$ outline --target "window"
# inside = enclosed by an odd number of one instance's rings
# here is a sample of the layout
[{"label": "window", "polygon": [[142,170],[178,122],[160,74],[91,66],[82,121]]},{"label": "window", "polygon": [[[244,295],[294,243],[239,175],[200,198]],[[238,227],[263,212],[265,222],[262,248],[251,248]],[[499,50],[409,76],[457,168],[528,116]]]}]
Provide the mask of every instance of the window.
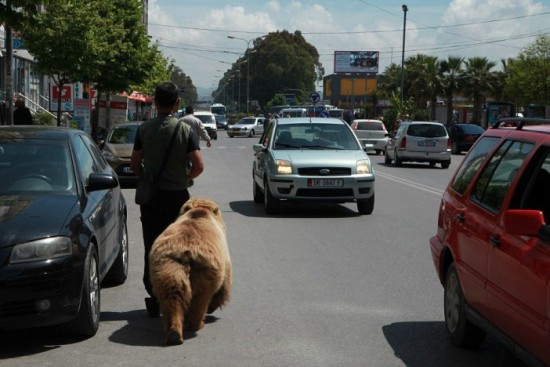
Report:
[{"label": "window", "polygon": [[490,137],[483,137],[472,149],[467,158],[465,159],[456,175],[452,184],[452,188],[460,194],[464,193],[478,170],[484,163],[488,155],[500,140],[500,138]]},{"label": "window", "polygon": [[74,136],[74,143],[75,155],[79,168],[79,172],[82,176],[83,181],[87,186],[89,176],[91,173],[98,172],[98,169],[90,152],[83,141],[80,136]]},{"label": "window", "polygon": [[507,140],[491,158],[489,162],[483,170],[476,184],[472,193],[472,200],[480,204],[490,210],[496,212],[500,209],[509,188],[515,177],[517,172],[522,165],[525,159],[533,147],[533,143]]}]

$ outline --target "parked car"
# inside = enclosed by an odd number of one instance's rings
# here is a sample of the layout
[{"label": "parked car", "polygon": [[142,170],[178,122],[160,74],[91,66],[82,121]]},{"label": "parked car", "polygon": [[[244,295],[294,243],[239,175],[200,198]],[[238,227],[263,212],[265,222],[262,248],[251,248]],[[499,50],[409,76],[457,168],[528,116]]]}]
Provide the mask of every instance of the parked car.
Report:
[{"label": "parked car", "polygon": [[101,309],[100,296],[101,284],[105,282],[115,285],[125,283],[128,273],[127,206],[116,175],[88,134],[80,130],[46,126],[1,126],[0,131],[0,256],[0,330],[23,329],[52,325],[65,324],[77,334],[89,337],[94,335],[98,329]]},{"label": "parked car", "polygon": [[377,155],[379,155],[385,152],[386,146],[389,140],[389,135],[383,122],[379,120],[369,119],[357,119],[352,121],[351,127],[361,144],[372,144]]},{"label": "parked car", "polygon": [[217,140],[217,128],[215,116],[212,112],[204,111],[195,111],[194,116],[198,118],[202,121],[203,125],[208,133],[211,139]]},{"label": "parked car", "polygon": [[280,201],[295,202],[356,202],[359,214],[372,214],[374,207],[374,172],[370,159],[347,123],[338,118],[308,118],[286,118],[272,119],[269,126],[260,139],[260,144],[253,144],[254,158],[252,170],[253,184],[253,198],[256,203],[263,203],[268,214],[277,213]]},{"label": "parked car", "polygon": [[227,129],[228,125],[228,120],[226,116],[225,115],[215,114],[216,123],[217,129]]},{"label": "parked car", "polygon": [[263,117],[255,117],[244,117],[239,120],[236,124],[232,125],[227,129],[227,133],[230,138],[237,136],[253,137],[258,134],[262,134],[264,130],[264,125],[267,120]]},{"label": "parked car", "polygon": [[131,122],[129,123],[117,124],[110,128],[108,132],[105,140],[99,142],[99,146],[103,155],[107,161],[116,172],[120,181],[136,183],[138,178],[138,176],[131,170],[130,165],[131,156],[137,130],[141,122]]},{"label": "parked car", "polygon": [[399,126],[394,136],[389,140],[385,150],[385,164],[391,164],[393,160],[396,167],[401,166],[403,162],[428,162],[431,167],[435,166],[438,162],[445,169],[449,167],[451,162],[450,141],[447,131],[441,123],[435,122],[413,121],[403,121]]},{"label": "parked car", "polygon": [[304,117],[308,116],[308,113],[306,108],[284,108],[279,111],[278,115],[282,118],[293,117]]},{"label": "parked car", "polygon": [[460,154],[464,151],[468,151],[477,139],[484,133],[485,129],[478,125],[474,124],[451,124],[446,126],[451,142],[451,154]]},{"label": "parked car", "polygon": [[[453,343],[462,347],[478,347],[484,340],[486,333],[494,334],[530,365],[550,365],[550,274],[550,124],[550,120],[507,118],[499,121],[479,138],[466,155],[445,191],[440,204],[436,233],[429,240],[433,260],[438,277],[444,288],[443,306],[447,333]],[[501,127],[510,122],[517,125],[513,128]],[[547,124],[543,126],[531,126],[531,124]]]}]

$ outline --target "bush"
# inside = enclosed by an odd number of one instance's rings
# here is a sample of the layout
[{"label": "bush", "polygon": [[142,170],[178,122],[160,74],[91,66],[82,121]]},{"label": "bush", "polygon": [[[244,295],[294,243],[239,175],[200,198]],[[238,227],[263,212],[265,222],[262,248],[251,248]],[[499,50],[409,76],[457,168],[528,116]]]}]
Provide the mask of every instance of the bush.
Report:
[{"label": "bush", "polygon": [[55,119],[49,114],[45,112],[38,112],[33,115],[33,124],[36,125],[46,125],[51,126],[55,125]]}]

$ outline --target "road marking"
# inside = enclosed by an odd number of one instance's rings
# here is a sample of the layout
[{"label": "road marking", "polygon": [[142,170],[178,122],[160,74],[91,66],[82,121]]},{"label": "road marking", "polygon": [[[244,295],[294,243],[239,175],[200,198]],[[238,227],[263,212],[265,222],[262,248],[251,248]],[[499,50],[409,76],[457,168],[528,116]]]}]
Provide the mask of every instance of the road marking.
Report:
[{"label": "road marking", "polygon": [[442,197],[444,190],[437,189],[420,183],[402,178],[378,171],[375,171],[375,177],[380,176],[390,180],[396,182],[427,192]]}]

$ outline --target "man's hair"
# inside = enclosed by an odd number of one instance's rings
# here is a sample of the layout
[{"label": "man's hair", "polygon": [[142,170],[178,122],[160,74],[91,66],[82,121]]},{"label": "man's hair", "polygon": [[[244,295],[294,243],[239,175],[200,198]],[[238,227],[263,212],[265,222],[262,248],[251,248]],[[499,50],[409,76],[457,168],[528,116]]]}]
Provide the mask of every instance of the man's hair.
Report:
[{"label": "man's hair", "polygon": [[166,108],[174,106],[177,101],[179,97],[178,92],[178,87],[174,83],[170,82],[163,82],[156,87],[155,94],[155,101],[158,106]]},{"label": "man's hair", "polygon": [[192,106],[187,106],[185,110],[185,113],[188,114],[193,114],[194,110]]}]

